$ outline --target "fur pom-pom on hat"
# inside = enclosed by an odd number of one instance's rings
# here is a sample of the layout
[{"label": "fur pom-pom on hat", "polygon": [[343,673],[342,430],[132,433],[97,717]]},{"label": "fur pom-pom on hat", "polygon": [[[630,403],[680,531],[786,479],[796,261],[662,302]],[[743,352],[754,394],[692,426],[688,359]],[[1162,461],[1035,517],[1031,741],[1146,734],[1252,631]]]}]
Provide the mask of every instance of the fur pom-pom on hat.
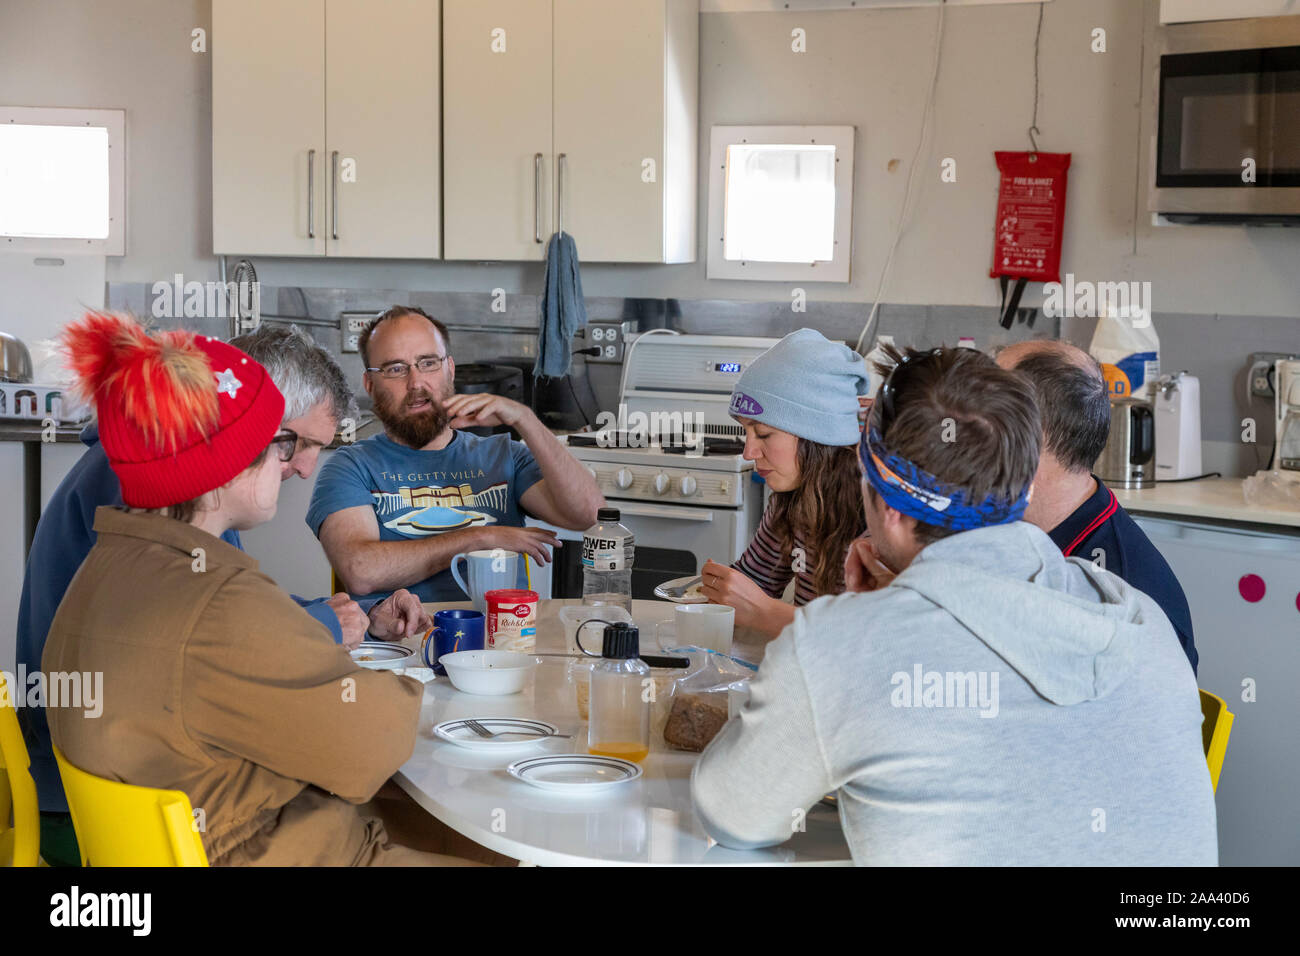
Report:
[{"label": "fur pom-pom on hat", "polygon": [[132,507],[155,508],[190,500],[233,479],[265,450],[280,426],[285,401],[262,366],[237,349],[215,339],[176,329],[151,335],[131,316],[92,312],[63,330],[62,344],[69,367],[77,375],[77,392],[96,408],[101,442],[120,483],[124,502]]},{"label": "fur pom-pom on hat", "polygon": [[97,406],[106,401],[120,407],[126,420],[139,428],[154,449],[171,453],[206,437],[219,420],[219,404],[208,356],[196,346],[193,334],[174,329],[151,337],[138,323],[127,317],[92,312],[81,322],[70,325],[65,331],[64,346],[70,368],[76,373],[82,400]]}]

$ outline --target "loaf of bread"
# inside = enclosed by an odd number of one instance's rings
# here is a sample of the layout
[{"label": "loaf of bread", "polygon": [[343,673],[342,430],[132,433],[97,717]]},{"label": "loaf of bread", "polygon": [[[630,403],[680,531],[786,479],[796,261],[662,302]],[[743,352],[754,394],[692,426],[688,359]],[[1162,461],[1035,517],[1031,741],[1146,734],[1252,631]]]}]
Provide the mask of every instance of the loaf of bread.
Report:
[{"label": "loaf of bread", "polygon": [[692,694],[679,692],[673,696],[672,705],[664,730],[664,739],[666,743],[681,750],[701,752],[728,721],[727,694]]}]

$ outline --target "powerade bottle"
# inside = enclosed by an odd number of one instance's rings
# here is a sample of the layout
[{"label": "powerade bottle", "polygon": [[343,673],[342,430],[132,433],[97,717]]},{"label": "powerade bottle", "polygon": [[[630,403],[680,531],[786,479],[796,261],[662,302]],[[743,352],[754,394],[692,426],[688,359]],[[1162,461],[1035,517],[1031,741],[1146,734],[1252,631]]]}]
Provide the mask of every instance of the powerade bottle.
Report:
[{"label": "powerade bottle", "polygon": [[630,614],[632,598],[631,579],[634,557],[634,538],[632,532],[620,522],[621,512],[614,508],[601,508],[598,512],[598,523],[584,532],[582,546],[583,582],[583,604],[591,606],[620,606]]}]

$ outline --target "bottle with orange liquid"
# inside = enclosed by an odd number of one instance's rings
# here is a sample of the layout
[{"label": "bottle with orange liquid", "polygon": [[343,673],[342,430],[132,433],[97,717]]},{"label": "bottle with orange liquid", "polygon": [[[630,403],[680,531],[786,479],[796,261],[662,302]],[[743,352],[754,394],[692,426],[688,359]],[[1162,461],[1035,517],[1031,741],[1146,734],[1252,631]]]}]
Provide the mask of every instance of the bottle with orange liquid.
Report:
[{"label": "bottle with orange liquid", "polygon": [[594,665],[591,674],[588,748],[590,753],[615,757],[635,762],[641,762],[649,753],[651,703],[647,688],[651,670],[639,657],[639,630],[634,625],[619,622],[605,626],[601,660]]}]

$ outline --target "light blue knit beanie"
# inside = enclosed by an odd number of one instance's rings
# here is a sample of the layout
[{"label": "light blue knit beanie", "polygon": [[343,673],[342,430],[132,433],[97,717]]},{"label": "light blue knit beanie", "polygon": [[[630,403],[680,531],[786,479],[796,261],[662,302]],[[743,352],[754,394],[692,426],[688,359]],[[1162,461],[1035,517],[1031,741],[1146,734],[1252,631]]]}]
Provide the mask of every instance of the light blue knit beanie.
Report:
[{"label": "light blue knit beanie", "polygon": [[742,373],[733,390],[729,410],[732,418],[745,417],[820,444],[835,446],[855,445],[859,439],[858,396],[867,392],[868,376],[863,357],[844,344],[832,342],[813,329],[804,328],[791,333],[752,362]]}]

